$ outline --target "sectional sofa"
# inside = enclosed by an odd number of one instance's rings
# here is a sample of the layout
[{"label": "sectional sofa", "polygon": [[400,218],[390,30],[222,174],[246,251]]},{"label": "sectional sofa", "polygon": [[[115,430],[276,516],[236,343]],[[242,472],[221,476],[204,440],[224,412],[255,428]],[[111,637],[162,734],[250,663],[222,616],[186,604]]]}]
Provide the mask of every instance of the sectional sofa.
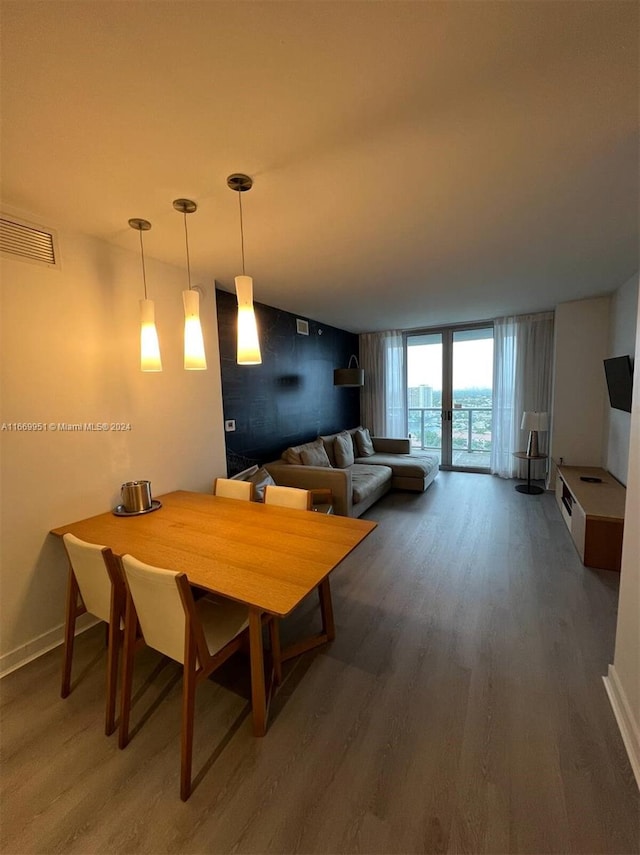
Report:
[{"label": "sectional sofa", "polygon": [[320,436],[312,442],[286,449],[279,460],[265,464],[265,468],[277,484],[308,489],[329,488],[332,493],[334,514],[358,517],[392,488],[422,492],[433,482],[439,470],[438,458],[419,452],[411,452],[409,439],[397,438],[370,437],[367,429],[359,427],[335,434]]}]

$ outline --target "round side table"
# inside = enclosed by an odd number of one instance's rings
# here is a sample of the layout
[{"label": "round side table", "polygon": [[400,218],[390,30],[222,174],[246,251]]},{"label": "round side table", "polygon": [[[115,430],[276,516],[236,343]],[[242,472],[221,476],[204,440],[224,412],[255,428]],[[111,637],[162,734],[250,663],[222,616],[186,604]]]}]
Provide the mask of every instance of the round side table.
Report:
[{"label": "round side table", "polygon": [[519,452],[513,452],[513,456],[517,458],[527,460],[527,484],[519,484],[515,486],[515,490],[521,493],[532,495],[542,494],[544,492],[543,488],[531,484],[531,460],[545,460],[549,456],[545,454],[534,456],[529,455],[525,452],[517,451]]}]

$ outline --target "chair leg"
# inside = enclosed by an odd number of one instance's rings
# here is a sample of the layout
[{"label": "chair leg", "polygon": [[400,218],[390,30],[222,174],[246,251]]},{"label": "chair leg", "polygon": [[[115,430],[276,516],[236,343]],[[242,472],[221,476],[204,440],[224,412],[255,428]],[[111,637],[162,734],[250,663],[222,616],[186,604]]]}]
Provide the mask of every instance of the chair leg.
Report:
[{"label": "chair leg", "polygon": [[61,697],[66,698],[70,693],[71,676],[73,652],[77,611],[77,605],[79,590],[75,576],[71,568],[69,568],[66,601],[65,629],[61,691]]},{"label": "chair leg", "polygon": [[183,673],[182,733],[181,738],[181,764],[180,787],[180,797],[182,801],[187,801],[191,793],[192,760],[193,746],[195,699],[196,677],[196,661],[195,646],[190,636],[187,645]]},{"label": "chair leg", "polygon": [[124,638],[123,668],[121,694],[121,702],[120,723],[118,744],[121,749],[125,748],[129,740],[129,726],[133,673],[134,658],[136,639],[137,617],[131,596],[128,592],[126,603]]},{"label": "chair leg", "polygon": [[282,682],[282,670],[281,651],[279,627],[279,620],[273,616],[269,624],[270,642],[274,679],[275,685],[279,686]]}]

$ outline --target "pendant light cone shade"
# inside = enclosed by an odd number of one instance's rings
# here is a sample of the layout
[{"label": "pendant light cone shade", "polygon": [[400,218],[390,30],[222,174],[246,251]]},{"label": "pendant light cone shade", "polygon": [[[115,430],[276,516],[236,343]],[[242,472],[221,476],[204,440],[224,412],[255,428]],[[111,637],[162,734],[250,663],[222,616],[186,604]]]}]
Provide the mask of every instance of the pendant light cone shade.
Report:
[{"label": "pendant light cone shade", "polygon": [[235,173],[227,177],[227,186],[238,194],[240,222],[241,254],[242,262],[242,275],[235,277],[235,282],[238,306],[237,333],[237,365],[258,365],[262,363],[258,332],[253,303],[253,278],[245,274],[244,239],[242,202],[242,194],[252,188],[253,182],[250,176],[240,173]]},{"label": "pendant light cone shade", "polygon": [[183,214],[188,285],[189,289],[182,292],[185,315],[184,340],[184,370],[207,370],[207,365],[199,313],[199,291],[192,288],[187,220],[187,214],[193,214],[197,209],[197,203],[188,199],[181,198],[173,201],[173,206],[175,210]]},{"label": "pendant light cone shade", "polygon": [[145,299],[140,301],[141,322],[140,339],[140,367],[142,372],[158,372],[162,371],[162,364],[161,360],[158,336],[155,324],[155,312],[154,301]]},{"label": "pendant light cone shade", "polygon": [[237,352],[237,364],[249,365],[262,363],[257,326],[253,304],[253,282],[252,277],[245,275],[235,277],[235,282],[238,305]]},{"label": "pendant light cone shade", "polygon": [[133,218],[128,221],[129,226],[139,232],[140,248],[145,299],[139,301],[141,318],[140,337],[140,369],[144,372],[162,372],[162,367],[158,336],[155,324],[155,306],[152,300],[147,299],[147,288],[144,250],[142,233],[151,229],[151,222],[141,218]]},{"label": "pendant light cone shade", "polygon": [[187,290],[182,292],[185,315],[184,340],[184,370],[207,370],[207,365],[203,337],[199,314],[199,293],[195,290]]}]

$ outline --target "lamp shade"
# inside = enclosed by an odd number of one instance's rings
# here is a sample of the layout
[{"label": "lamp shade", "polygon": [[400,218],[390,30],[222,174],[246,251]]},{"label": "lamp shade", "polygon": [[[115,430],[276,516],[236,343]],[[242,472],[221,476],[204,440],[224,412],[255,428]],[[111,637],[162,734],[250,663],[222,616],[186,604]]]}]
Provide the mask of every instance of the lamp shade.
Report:
[{"label": "lamp shade", "polygon": [[334,369],[334,386],[351,387],[362,387],[364,384],[364,370],[359,368]]},{"label": "lamp shade", "polygon": [[139,301],[140,305],[141,319],[140,342],[140,367],[142,372],[158,372],[162,371],[162,365],[160,353],[159,342],[155,322],[155,318],[154,301],[145,299]]},{"label": "lamp shade", "polygon": [[[334,369],[334,386],[349,387],[362,387],[364,384],[364,370],[360,368],[357,357],[353,354],[350,358],[346,369]],[[356,367],[351,367],[353,362]]]},{"label": "lamp shade", "polygon": [[206,370],[207,366],[202,332],[199,314],[199,295],[198,291],[190,289],[182,292],[185,315],[184,340],[184,370]]},{"label": "lamp shade", "polygon": [[525,411],[522,416],[521,429],[531,431],[547,431],[549,421],[547,412],[529,411]]},{"label": "lamp shade", "polygon": [[262,363],[257,326],[253,304],[253,282],[251,277],[246,275],[235,276],[235,282],[238,305],[237,348],[237,364],[249,365]]}]

